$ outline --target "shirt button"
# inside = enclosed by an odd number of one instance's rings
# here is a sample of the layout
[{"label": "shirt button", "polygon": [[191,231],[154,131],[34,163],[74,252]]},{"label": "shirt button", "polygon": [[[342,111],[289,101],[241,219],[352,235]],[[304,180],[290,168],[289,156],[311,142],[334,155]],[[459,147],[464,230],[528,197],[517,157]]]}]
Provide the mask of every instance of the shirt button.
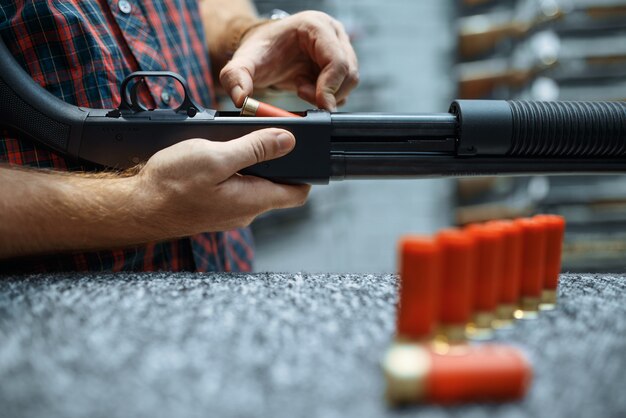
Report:
[{"label": "shirt button", "polygon": [[164,104],[169,104],[171,98],[170,94],[166,91],[164,89],[161,94],[161,99]]},{"label": "shirt button", "polygon": [[119,10],[123,13],[125,14],[129,14],[131,12],[132,8],[132,7],[129,1],[127,0],[120,0],[118,3]]}]

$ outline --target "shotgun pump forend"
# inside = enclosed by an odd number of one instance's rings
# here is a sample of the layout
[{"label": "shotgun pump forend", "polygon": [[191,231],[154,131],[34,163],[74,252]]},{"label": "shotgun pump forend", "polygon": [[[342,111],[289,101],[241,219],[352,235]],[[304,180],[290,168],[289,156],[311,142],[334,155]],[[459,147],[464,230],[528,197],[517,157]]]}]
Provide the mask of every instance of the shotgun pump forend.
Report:
[{"label": "shotgun pump forend", "polygon": [[[279,127],[291,131],[298,141],[295,149],[287,156],[250,167],[245,172],[281,182],[294,183],[302,182],[323,184],[331,180],[362,178],[410,178],[450,176],[598,173],[626,172],[626,102],[542,102],[459,100],[452,103],[448,114],[331,113],[315,109],[302,114],[301,118],[240,117],[237,112],[220,112],[203,108],[191,99],[184,78],[172,72],[136,72],[126,77],[121,87],[121,105],[116,109],[92,109],[74,106],[57,98],[38,85],[18,64],[0,39],[0,125],[10,126],[63,155],[110,168],[123,169],[144,161],[159,150],[186,139],[197,137],[218,141],[227,141],[262,128]],[[186,97],[177,109],[147,109],[137,101],[137,87],[144,77],[171,77],[182,85]]]}]

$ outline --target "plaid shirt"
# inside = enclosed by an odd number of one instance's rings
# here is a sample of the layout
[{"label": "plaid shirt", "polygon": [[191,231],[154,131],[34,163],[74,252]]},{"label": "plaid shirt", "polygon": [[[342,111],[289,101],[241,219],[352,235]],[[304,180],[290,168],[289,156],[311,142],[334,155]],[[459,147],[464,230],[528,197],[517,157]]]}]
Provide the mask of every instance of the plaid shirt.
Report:
[{"label": "plaid shirt", "polygon": [[[120,103],[119,87],[125,76],[136,70],[171,70],[179,73],[187,80],[192,96],[207,107],[214,103],[213,90],[206,44],[197,0],[169,0],[151,1],[129,0],[17,0],[0,3],[0,35],[23,68],[41,85],[58,97],[75,105],[96,108],[114,108]],[[0,271],[12,270],[34,272],[40,271],[95,270],[150,270],[250,271],[253,255],[252,237],[248,228],[233,231],[201,234],[186,239],[148,244],[134,248],[29,258],[0,263]],[[14,131],[0,128],[0,162],[42,168],[52,168],[60,170],[88,170],[93,168],[81,166],[24,138]],[[167,79],[150,79],[140,97],[143,103],[152,107],[164,107],[182,99],[177,86]]]}]

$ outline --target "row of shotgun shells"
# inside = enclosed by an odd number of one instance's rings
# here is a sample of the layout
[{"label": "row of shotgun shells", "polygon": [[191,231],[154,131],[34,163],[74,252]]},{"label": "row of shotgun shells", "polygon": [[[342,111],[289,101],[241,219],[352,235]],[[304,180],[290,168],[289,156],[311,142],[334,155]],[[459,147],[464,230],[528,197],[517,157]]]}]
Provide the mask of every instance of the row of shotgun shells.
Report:
[{"label": "row of shotgun shells", "polygon": [[516,318],[535,318],[540,308],[551,309],[555,307],[565,222],[562,217],[554,215],[538,215],[534,217],[507,221],[503,220],[471,225],[463,229],[442,230],[433,238],[413,236],[404,237],[400,243],[400,292],[397,315],[397,339],[387,354],[383,365],[388,382],[387,399],[393,404],[421,401],[444,403],[511,400],[524,396],[532,374],[529,363],[518,349],[502,345],[464,345],[467,338],[481,340],[490,338],[493,328],[510,326]]},{"label": "row of shotgun shells", "polygon": [[400,243],[400,273],[401,287],[397,320],[397,334],[405,339],[420,340],[438,334],[450,342],[464,341],[466,335],[474,336],[477,332],[512,323],[515,318],[536,316],[538,309],[551,309],[555,307],[565,221],[560,215],[538,215],[534,217],[507,221],[503,220],[471,225],[463,229],[451,229],[440,231],[433,239],[415,236],[404,237]]}]

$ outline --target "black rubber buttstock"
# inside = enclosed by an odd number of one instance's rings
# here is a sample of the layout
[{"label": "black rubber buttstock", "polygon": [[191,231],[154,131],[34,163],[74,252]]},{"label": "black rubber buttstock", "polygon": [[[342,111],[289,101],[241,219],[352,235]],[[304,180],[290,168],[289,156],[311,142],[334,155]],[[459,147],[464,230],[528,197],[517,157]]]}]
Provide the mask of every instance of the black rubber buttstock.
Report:
[{"label": "black rubber buttstock", "polygon": [[59,99],[38,85],[19,65],[0,37],[0,125],[10,126],[54,149],[75,155],[80,142],[80,132],[87,112],[82,110]]}]

